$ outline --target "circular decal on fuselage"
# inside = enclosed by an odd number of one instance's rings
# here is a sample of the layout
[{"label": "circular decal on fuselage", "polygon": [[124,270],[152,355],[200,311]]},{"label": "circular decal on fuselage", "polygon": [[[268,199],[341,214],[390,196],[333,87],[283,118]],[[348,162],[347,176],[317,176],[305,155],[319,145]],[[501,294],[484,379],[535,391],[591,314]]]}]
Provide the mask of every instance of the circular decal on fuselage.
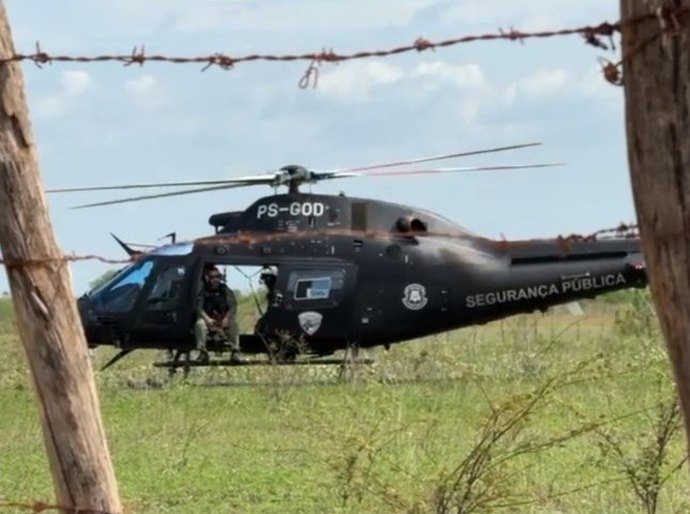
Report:
[{"label": "circular decal on fuselage", "polygon": [[404,289],[402,302],[407,309],[414,310],[419,310],[427,306],[428,300],[425,287],[420,284],[414,283],[407,285]]}]

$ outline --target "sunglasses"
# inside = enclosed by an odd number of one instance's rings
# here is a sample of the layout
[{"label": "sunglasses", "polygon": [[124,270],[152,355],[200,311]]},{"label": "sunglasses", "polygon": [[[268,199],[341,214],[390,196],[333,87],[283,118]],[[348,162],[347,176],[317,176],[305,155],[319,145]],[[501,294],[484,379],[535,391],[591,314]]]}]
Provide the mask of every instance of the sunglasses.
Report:
[{"label": "sunglasses", "polygon": [[209,277],[209,278],[213,279],[217,279],[221,278],[221,275],[219,274],[212,274],[208,275]]}]

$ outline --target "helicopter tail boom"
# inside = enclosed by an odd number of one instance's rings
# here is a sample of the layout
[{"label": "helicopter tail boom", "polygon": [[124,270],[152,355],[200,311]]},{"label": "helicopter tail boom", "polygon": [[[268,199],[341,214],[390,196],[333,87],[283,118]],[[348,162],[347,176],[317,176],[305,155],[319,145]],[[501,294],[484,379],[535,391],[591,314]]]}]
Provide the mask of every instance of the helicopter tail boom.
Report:
[{"label": "helicopter tail boom", "polygon": [[466,297],[464,307],[471,311],[483,311],[492,317],[504,316],[507,310],[513,313],[547,309],[552,306],[592,297],[620,289],[645,286],[647,282],[644,259],[637,240],[620,240],[584,241],[571,243],[565,248],[560,240],[535,242],[530,244],[514,243],[506,248],[510,261],[508,272],[503,278],[496,280],[482,291]]}]

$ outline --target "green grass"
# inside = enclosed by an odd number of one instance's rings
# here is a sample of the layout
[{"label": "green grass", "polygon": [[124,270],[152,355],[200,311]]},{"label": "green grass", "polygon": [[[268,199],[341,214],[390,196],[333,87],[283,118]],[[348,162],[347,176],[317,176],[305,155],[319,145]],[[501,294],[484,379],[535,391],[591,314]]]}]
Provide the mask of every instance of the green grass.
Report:
[{"label": "green grass", "polygon": [[[558,310],[545,314],[525,316],[374,351],[376,365],[358,370],[355,383],[341,383],[334,368],[195,369],[186,381],[179,377],[168,383],[164,373],[149,366],[159,355],[143,352],[96,376],[103,415],[122,499],[130,513],[187,513],[212,512],[283,513],[442,512],[441,498],[448,499],[446,512],[453,512],[453,501],[467,491],[468,473],[457,473],[458,465],[474,451],[482,458],[469,462],[484,472],[469,490],[465,508],[476,505],[476,512],[574,513],[585,512],[645,512],[621,466],[653,472],[644,450],[655,442],[657,410],[672,397],[673,386],[662,341],[645,308],[644,296],[632,296],[587,303],[584,316],[572,317]],[[30,379],[9,306],[0,305],[0,501],[52,501],[53,492]],[[661,488],[658,512],[682,512],[690,509],[687,467],[683,465]],[[684,456],[684,433],[675,432],[661,469],[669,473]],[[94,365],[103,364],[114,352],[99,348]],[[480,446],[481,433],[496,442]],[[537,400],[531,409],[523,410],[531,399]]]}]

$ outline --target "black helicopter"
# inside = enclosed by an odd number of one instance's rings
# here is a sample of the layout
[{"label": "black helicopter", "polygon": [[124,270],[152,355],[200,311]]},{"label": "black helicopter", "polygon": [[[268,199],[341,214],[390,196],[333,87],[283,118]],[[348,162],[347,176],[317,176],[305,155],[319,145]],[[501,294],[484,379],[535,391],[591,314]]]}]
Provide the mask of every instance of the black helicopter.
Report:
[{"label": "black helicopter", "polygon": [[[160,365],[190,365],[189,355],[194,349],[194,299],[202,286],[202,270],[208,265],[259,267],[267,306],[251,331],[240,335],[241,355],[263,354],[276,363],[322,362],[340,349],[353,356],[358,348],[384,346],[458,328],[538,310],[624,288],[646,287],[647,277],[638,237],[636,233],[601,237],[580,237],[505,241],[479,236],[436,214],[408,206],[371,199],[299,192],[299,186],[324,180],[367,175],[393,175],[543,167],[551,164],[421,169],[407,169],[403,166],[434,160],[527,147],[539,142],[483,150],[420,158],[357,168],[317,171],[291,164],[271,173],[221,180],[56,189],[47,192],[58,192],[196,186],[192,189],[86,204],[82,208],[253,185],[287,186],[287,193],[261,197],[244,210],[212,214],[208,220],[215,233],[187,242],[175,242],[142,252],[116,238],[133,260],[105,283],[80,297],[78,305],[89,347],[114,346],[121,350],[106,367],[137,348],[174,351],[172,361]],[[220,356],[229,348],[223,340],[208,342],[208,349]],[[237,363],[217,357],[210,365]]]}]

